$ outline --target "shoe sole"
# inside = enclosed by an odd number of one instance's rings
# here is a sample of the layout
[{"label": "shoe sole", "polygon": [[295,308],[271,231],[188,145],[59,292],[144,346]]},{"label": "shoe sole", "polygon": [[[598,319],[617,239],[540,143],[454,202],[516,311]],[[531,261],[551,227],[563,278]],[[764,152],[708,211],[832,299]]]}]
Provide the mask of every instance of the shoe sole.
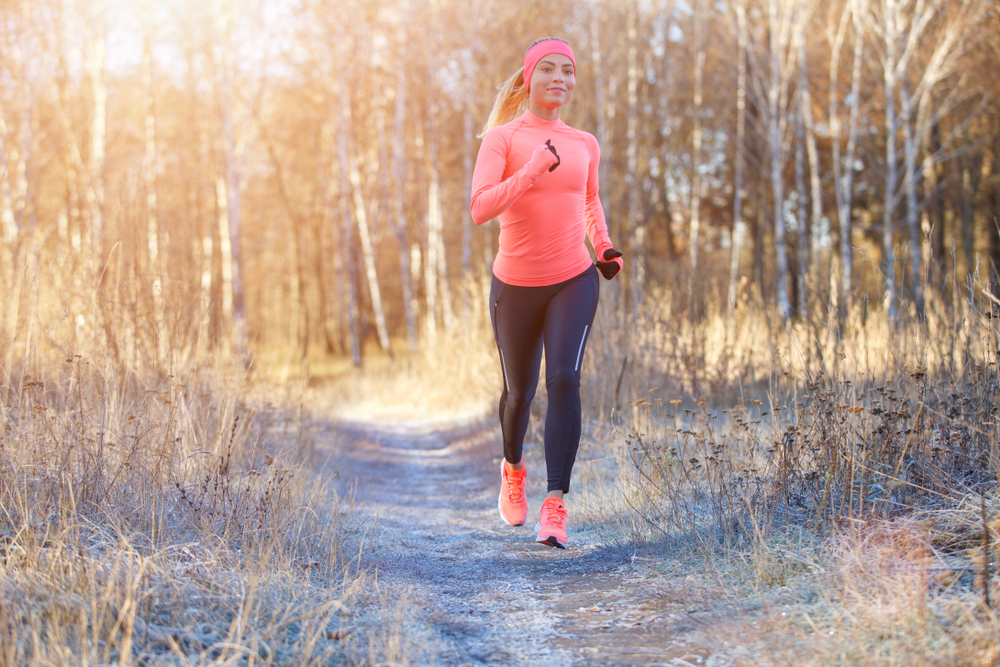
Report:
[{"label": "shoe sole", "polygon": [[513,523],[507,519],[502,510],[502,494],[498,499],[498,512],[502,520],[512,526],[520,526],[524,525],[524,522],[518,523]]},{"label": "shoe sole", "polygon": [[[555,535],[551,535],[548,537],[543,539],[539,538],[536,538],[536,542],[540,544],[544,544],[548,546],[553,547],[560,549],[566,549],[568,544],[559,542]],[[540,526],[536,526],[536,531],[540,530]]]}]

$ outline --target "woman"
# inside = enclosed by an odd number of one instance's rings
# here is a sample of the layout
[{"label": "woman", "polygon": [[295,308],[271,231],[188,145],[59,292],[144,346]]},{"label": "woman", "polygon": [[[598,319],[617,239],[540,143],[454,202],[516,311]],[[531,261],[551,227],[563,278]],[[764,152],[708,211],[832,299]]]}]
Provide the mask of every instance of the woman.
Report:
[{"label": "woman", "polygon": [[[562,123],[559,110],[571,100],[575,86],[575,58],[568,42],[551,37],[533,42],[524,55],[524,67],[501,86],[486,126],[473,177],[471,207],[474,221],[480,225],[495,217],[500,217],[499,251],[494,262],[490,300],[492,321],[504,382],[499,408],[504,450],[498,506],[501,517],[511,525],[524,525],[528,509],[524,493],[526,470],[521,456],[531,404],[538,381],[541,357],[545,352],[548,401],[544,438],[549,490],[540,510],[537,541],[558,548],[567,547],[565,496],[581,436],[580,376],[586,342],[596,312],[599,288],[598,270],[610,281],[624,265],[609,238],[599,195],[599,148],[593,136]],[[595,267],[583,239],[586,233],[599,259]]]}]

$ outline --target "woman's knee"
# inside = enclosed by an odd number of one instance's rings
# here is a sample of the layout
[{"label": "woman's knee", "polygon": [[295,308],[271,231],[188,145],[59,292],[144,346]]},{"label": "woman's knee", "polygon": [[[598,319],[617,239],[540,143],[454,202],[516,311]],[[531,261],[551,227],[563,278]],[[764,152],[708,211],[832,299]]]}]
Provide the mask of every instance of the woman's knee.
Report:
[{"label": "woman's knee", "polygon": [[518,413],[529,410],[534,396],[534,391],[528,392],[522,392],[508,391],[506,395],[505,406],[505,411],[511,411]]},{"label": "woman's knee", "polygon": [[550,396],[554,394],[574,396],[579,393],[579,377],[574,371],[567,369],[558,369],[548,376],[546,384],[548,392]]}]

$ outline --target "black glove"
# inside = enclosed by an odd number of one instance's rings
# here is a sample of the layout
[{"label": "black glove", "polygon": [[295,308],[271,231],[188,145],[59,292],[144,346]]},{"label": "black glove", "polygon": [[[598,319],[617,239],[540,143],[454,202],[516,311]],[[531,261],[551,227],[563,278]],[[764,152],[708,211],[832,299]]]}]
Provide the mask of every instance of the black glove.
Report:
[{"label": "black glove", "polygon": [[603,257],[604,261],[597,261],[596,266],[606,280],[612,280],[621,269],[619,263],[612,261],[616,258],[622,257],[622,253],[612,248],[604,250]]},{"label": "black glove", "polygon": [[561,160],[555,148],[551,143],[551,140],[548,140],[544,143],[547,147],[557,159],[557,162],[551,166],[548,170],[550,172],[554,171],[561,163]]}]

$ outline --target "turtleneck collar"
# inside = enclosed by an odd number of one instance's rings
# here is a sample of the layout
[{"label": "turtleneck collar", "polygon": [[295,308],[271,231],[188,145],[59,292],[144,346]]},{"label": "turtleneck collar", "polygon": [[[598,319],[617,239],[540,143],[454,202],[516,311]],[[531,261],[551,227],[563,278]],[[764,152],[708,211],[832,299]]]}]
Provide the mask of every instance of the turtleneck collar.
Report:
[{"label": "turtleneck collar", "polygon": [[526,108],[523,117],[525,122],[531,125],[542,127],[557,127],[563,124],[561,117],[554,120],[546,120],[539,117],[532,112],[530,108]]}]

